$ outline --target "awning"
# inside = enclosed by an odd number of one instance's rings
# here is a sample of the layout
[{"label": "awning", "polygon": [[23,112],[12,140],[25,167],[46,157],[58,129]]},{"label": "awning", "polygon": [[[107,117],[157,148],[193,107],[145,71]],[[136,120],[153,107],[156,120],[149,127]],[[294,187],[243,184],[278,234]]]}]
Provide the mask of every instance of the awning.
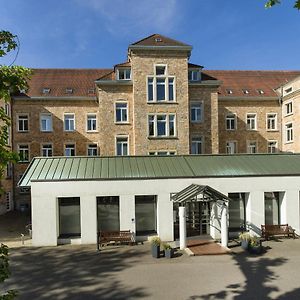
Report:
[{"label": "awning", "polygon": [[209,186],[205,185],[203,185],[191,184],[191,185],[179,192],[175,194],[171,195],[171,200],[175,203],[197,202],[201,201],[204,202],[215,201],[213,202],[220,201],[227,202],[231,199],[229,197],[221,193]]}]

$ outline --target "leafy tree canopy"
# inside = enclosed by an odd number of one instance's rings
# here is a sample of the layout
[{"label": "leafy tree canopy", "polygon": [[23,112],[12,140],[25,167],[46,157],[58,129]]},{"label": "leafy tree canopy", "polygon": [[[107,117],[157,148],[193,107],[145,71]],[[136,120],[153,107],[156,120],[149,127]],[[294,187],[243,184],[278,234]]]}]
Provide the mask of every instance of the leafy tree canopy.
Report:
[{"label": "leafy tree canopy", "polygon": [[[269,8],[277,4],[280,4],[281,2],[281,0],[270,0],[266,2],[265,7],[268,8]],[[299,11],[300,9],[300,0],[296,0],[294,3],[294,8],[298,9]]]}]

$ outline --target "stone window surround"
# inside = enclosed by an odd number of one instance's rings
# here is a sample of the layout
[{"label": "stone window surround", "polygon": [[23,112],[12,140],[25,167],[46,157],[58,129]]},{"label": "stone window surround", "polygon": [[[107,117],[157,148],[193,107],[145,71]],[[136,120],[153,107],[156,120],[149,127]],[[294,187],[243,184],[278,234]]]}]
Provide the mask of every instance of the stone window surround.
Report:
[{"label": "stone window surround", "polygon": [[[114,118],[115,124],[129,124],[129,112],[128,101],[126,100],[120,100],[122,99],[115,101],[114,108]],[[117,104],[126,104],[126,106],[127,120],[125,121],[117,121]]]},{"label": "stone window surround", "polygon": [[[294,139],[293,126],[293,122],[287,122],[289,123],[285,123],[284,125],[285,131],[284,129],[285,135],[285,141],[286,145],[288,143],[293,143]],[[291,127],[288,126],[292,125],[291,126]]]},{"label": "stone window surround", "polygon": [[[148,116],[147,120],[148,122],[148,138],[152,139],[153,138],[167,138],[165,139],[172,138],[177,138],[177,127],[176,123],[177,123],[176,113],[149,113]],[[166,135],[159,135],[157,134],[158,130],[157,121],[157,116],[166,116],[166,122],[165,127]],[[170,130],[169,126],[170,122],[169,116],[174,116],[174,135],[170,135]],[[150,125],[149,118],[150,116],[154,116],[154,135],[150,135]]]},{"label": "stone window surround", "polygon": [[[91,132],[98,132],[98,121],[97,112],[89,112],[91,113],[87,113],[86,116],[86,132],[90,133]],[[95,130],[91,129],[89,131],[88,126],[89,117],[92,117],[90,116],[94,116],[96,117],[91,119],[94,121],[95,119],[96,124],[96,128]],[[75,121],[74,122],[75,124]]]},{"label": "stone window surround", "polygon": [[[197,82],[201,80],[201,72],[199,68],[189,68],[188,71],[188,81],[191,82]],[[196,75],[196,80],[194,77],[195,73]],[[190,75],[191,73],[191,77],[190,79]]]},{"label": "stone window surround", "polygon": [[[254,154],[258,153],[258,144],[257,140],[247,140],[247,153],[250,154]],[[255,149],[255,152],[252,152],[252,149]],[[255,146],[254,144],[255,142]]]},{"label": "stone window surround", "polygon": [[[52,113],[48,112],[41,112],[40,115],[40,131],[43,132],[53,132],[53,122]],[[42,118],[43,116],[47,116],[49,117],[50,115],[50,129],[48,130],[43,130],[42,125]]]},{"label": "stone window surround", "polygon": [[[120,67],[122,68],[117,68],[117,72],[116,77],[117,80],[126,81],[131,80],[132,72],[131,73],[131,68],[129,67]],[[120,80],[120,71],[123,71],[125,76],[125,78],[121,78]],[[129,69],[130,75],[128,79],[126,76],[127,73],[125,72],[128,71]]]},{"label": "stone window surround", "polygon": [[[51,157],[53,156],[53,143],[49,142],[50,143],[42,143],[41,146],[41,156],[46,157]],[[52,154],[51,156],[48,156],[50,155],[44,156],[43,154],[43,149],[46,149],[47,154],[50,149]],[[42,148],[46,145],[51,145],[51,149],[49,148]]]},{"label": "stone window surround", "polygon": [[[191,100],[190,103],[190,122],[193,123],[203,123],[204,119],[204,101],[202,100]],[[200,120],[192,120],[192,108],[196,106],[192,106],[198,104],[200,104],[200,112],[201,110]]]},{"label": "stone window surround", "polygon": [[[89,156],[88,152],[90,152],[88,151],[92,149],[93,150],[97,149],[96,150],[96,155],[92,155],[94,156],[98,156],[99,154],[99,147],[98,143],[89,142],[88,144],[87,142],[86,148],[87,152],[86,153],[87,156]],[[92,146],[94,147],[91,147]]]},{"label": "stone window surround", "polygon": [[[172,103],[170,104],[176,103],[176,76],[170,76],[168,73],[168,68],[167,64],[154,64],[154,66],[153,75],[147,75],[146,78],[146,92],[147,102],[148,104],[159,103]],[[157,100],[157,89],[156,78],[165,78],[165,100]],[[149,100],[149,88],[148,90],[149,83],[148,85],[149,78],[153,78],[153,100]],[[169,100],[169,79],[173,79],[173,100]],[[165,67],[165,74],[163,75],[156,75],[156,67]]]},{"label": "stone window surround", "polygon": [[[68,157],[76,156],[76,143],[74,142],[65,142],[64,145],[64,156]],[[74,149],[74,155],[69,155],[67,156],[66,153],[67,147],[65,146],[70,145],[75,146],[71,148],[72,147],[68,147],[68,149]]]},{"label": "stone window surround", "polygon": [[[251,113],[246,113],[246,129],[249,131],[256,131],[258,126],[257,125],[257,113],[253,113],[249,112]],[[253,121],[254,119],[254,126],[252,129],[251,121]],[[251,127],[248,125],[248,119],[250,122]],[[254,118],[251,117],[251,118],[248,116],[254,116]]]},{"label": "stone window surround", "polygon": [[291,100],[289,101],[284,104],[284,116],[289,116],[293,114],[293,100]]},{"label": "stone window surround", "polygon": [[[125,135],[120,134],[115,136],[115,155],[118,156],[126,156],[130,155],[129,144],[130,146],[129,141],[130,143],[129,135],[123,134]],[[117,150],[118,139],[127,139],[127,154],[125,155],[121,154],[123,155],[119,155],[117,154],[118,148]],[[120,143],[122,143],[122,146],[124,142],[125,144],[125,141]],[[122,151],[123,153],[123,148]]]},{"label": "stone window surround", "polygon": [[[17,131],[22,133],[23,132],[28,132],[30,131],[29,124],[29,114],[27,113],[18,113],[17,116],[17,121],[16,128],[17,126]],[[23,128],[24,128],[26,123],[27,123],[27,129],[24,130],[24,129],[20,129],[20,123],[22,120],[22,124]],[[25,118],[19,118],[21,117],[27,117]]]},{"label": "stone window surround", "polygon": [[[27,163],[30,161],[30,145],[26,143],[21,143],[17,145],[18,149],[18,151],[20,158],[19,162],[22,163],[24,162]],[[27,151],[27,155],[22,155],[24,156],[25,157],[27,156],[28,158],[29,159],[22,160],[22,156],[21,154],[20,156],[21,150],[22,148],[22,152],[26,153]]]},{"label": "stone window surround", "polygon": [[[229,140],[227,141],[226,142],[226,154],[235,154],[238,153],[238,142],[235,140]],[[234,145],[234,151],[231,153],[231,152],[229,153],[228,149],[232,147],[229,146]],[[232,145],[227,145],[230,144]]]},{"label": "stone window surround", "polygon": [[[71,113],[65,112],[63,115],[64,127],[64,131],[69,132],[74,132],[76,129],[76,124],[75,113]],[[74,128],[72,129],[66,129],[66,118],[67,114],[69,116],[71,116],[72,114],[73,118],[69,118],[68,121],[69,123],[72,119],[73,121]]]},{"label": "stone window surround", "polygon": [[[190,152],[192,155],[202,154],[204,154],[205,145],[204,144],[204,137],[200,135],[192,135],[190,139],[191,143],[191,148]],[[192,151],[192,146],[193,142],[202,145],[200,146],[201,148],[201,153],[195,153],[193,154]]]},{"label": "stone window surround", "polygon": [[[277,153],[278,151],[278,141],[276,140],[267,140],[267,153]],[[269,149],[273,149],[273,146],[269,145],[272,143],[275,143],[275,151],[273,152],[274,151],[269,151]]]},{"label": "stone window surround", "polygon": [[[225,129],[229,131],[237,130],[237,114],[235,113],[227,113],[225,117]],[[227,120],[228,121],[230,120],[234,120],[234,128],[228,128],[227,124]],[[232,116],[231,118],[229,117]]]},{"label": "stone window surround", "polygon": [[[266,113],[266,130],[269,131],[278,131],[278,115],[277,113],[269,112],[271,113]],[[275,115],[274,119],[275,121],[275,128],[268,128],[269,124],[269,120],[274,118],[270,118],[270,116]]]}]

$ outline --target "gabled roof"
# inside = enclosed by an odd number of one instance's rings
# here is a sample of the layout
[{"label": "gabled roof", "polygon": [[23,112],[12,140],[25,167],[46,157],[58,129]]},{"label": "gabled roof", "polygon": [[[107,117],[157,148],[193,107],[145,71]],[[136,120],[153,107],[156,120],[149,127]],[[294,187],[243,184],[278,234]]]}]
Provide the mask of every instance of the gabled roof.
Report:
[{"label": "gabled roof", "polygon": [[[277,95],[274,89],[280,85],[291,80],[300,75],[300,71],[265,71],[255,70],[251,71],[231,70],[204,70],[203,72],[207,75],[215,78],[223,82],[219,88],[219,92],[221,96],[243,97],[276,97]],[[232,90],[232,94],[228,95],[228,90]],[[244,94],[243,90],[248,90],[248,94]],[[261,95],[257,90],[262,90],[263,92]]]},{"label": "gabled roof", "polygon": [[[108,69],[33,69],[33,75],[31,75],[31,79],[29,81],[29,91],[25,94],[30,97],[39,97],[43,96],[52,97],[64,97],[68,96],[87,97],[93,97],[96,95],[88,91],[96,87],[94,81],[108,73],[112,71]],[[72,88],[73,90],[72,94],[66,94],[66,88]],[[42,92],[44,88],[49,88],[50,92],[46,94],[46,95]]]},{"label": "gabled roof", "polygon": [[19,186],[23,187],[30,186],[32,181],[59,181],[82,180],[128,180],[133,179],[137,180],[156,179],[189,178],[237,177],[268,176],[300,176],[300,154],[239,154],[237,155],[194,155],[172,156],[146,156],[100,157],[42,157],[33,159],[20,181]]},{"label": "gabled roof", "polygon": [[131,44],[131,45],[148,46],[191,46],[187,44],[181,42],[159,34],[153,34],[136,42]]}]

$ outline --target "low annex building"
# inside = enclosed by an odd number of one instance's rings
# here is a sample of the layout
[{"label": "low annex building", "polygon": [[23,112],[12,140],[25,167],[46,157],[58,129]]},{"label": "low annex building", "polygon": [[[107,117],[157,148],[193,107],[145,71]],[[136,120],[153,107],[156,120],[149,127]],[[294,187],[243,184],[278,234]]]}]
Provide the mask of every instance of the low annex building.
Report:
[{"label": "low annex building", "polygon": [[221,238],[221,207],[217,201],[195,201],[183,202],[186,196],[184,189],[192,196],[195,191],[193,187],[200,187],[208,196],[211,192],[228,197],[227,229],[230,235],[247,229],[254,234],[260,234],[261,224],[279,224],[287,223],[296,229],[296,233],[300,234],[300,154],[241,154],[237,155],[130,156],[126,157],[40,157],[33,159],[19,183],[19,187],[31,187],[33,244],[37,246],[56,245],[69,239],[82,244],[96,243],[97,231],[102,230],[132,230],[138,239],[145,239],[152,235],[159,235],[164,241],[172,241],[178,238],[179,215],[178,217],[179,204],[186,207],[187,236],[209,234],[216,239]]}]

